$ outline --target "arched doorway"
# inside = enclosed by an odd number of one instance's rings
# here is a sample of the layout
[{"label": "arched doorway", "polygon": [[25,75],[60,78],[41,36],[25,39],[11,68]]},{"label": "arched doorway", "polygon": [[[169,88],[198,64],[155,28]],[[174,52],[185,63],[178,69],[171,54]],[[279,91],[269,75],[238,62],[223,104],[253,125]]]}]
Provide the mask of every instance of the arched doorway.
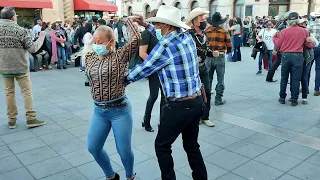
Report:
[{"label": "arched doorway", "polygon": [[217,13],[217,0],[211,0],[209,4],[210,16],[211,17],[216,11]]},{"label": "arched doorway", "polygon": [[133,13],[132,7],[130,5],[127,10],[128,16],[131,16]]},{"label": "arched doorway", "polygon": [[190,7],[191,11],[196,8],[200,6],[198,1],[194,1],[190,4],[191,6]]},{"label": "arched doorway", "polygon": [[146,18],[151,11],[151,9],[150,5],[146,4],[144,10],[144,14]]},{"label": "arched doorway", "polygon": [[234,16],[237,17],[241,18],[242,20],[244,13],[244,8],[245,0],[235,0],[234,7]]},{"label": "arched doorway", "polygon": [[179,2],[175,2],[174,5],[174,7],[179,8],[177,9],[182,9],[182,4]]},{"label": "arched doorway", "polygon": [[268,15],[274,17],[278,15],[278,16],[282,16],[283,14],[289,10],[290,2],[290,0],[280,0],[282,1],[276,0],[269,0],[269,10]]}]

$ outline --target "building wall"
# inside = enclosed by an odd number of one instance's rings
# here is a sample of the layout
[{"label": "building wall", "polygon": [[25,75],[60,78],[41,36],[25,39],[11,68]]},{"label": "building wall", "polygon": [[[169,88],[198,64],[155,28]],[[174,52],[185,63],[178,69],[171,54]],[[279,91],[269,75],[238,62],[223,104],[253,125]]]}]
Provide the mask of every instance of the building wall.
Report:
[{"label": "building wall", "polygon": [[53,6],[53,8],[51,9],[42,9],[42,15],[43,21],[47,22],[51,22],[52,23],[58,20],[60,20],[64,21],[64,1],[62,0],[52,0]]}]

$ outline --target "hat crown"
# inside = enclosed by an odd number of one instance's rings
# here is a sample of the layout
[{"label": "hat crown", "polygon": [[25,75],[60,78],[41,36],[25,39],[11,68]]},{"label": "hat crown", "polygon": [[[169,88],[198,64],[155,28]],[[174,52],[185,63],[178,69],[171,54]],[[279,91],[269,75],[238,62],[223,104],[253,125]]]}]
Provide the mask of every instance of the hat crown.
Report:
[{"label": "hat crown", "polygon": [[218,21],[222,20],[222,17],[220,13],[219,12],[215,12],[212,16],[211,20],[212,19],[214,21]]},{"label": "hat crown", "polygon": [[164,19],[168,19],[172,21],[172,22],[179,23],[181,20],[181,10],[177,8],[172,6],[163,5],[159,7],[156,17],[162,18]]}]

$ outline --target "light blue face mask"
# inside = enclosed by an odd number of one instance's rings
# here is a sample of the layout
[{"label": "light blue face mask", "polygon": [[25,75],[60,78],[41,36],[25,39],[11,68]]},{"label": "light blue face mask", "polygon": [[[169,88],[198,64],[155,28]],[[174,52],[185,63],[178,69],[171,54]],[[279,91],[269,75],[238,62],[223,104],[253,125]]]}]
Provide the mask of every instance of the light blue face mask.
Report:
[{"label": "light blue face mask", "polygon": [[92,44],[92,47],[95,52],[98,56],[103,56],[107,54],[108,54],[109,51],[106,47],[106,45],[102,45]]},{"label": "light blue face mask", "polygon": [[161,40],[163,37],[161,30],[162,29],[156,29],[156,38],[159,40]]}]

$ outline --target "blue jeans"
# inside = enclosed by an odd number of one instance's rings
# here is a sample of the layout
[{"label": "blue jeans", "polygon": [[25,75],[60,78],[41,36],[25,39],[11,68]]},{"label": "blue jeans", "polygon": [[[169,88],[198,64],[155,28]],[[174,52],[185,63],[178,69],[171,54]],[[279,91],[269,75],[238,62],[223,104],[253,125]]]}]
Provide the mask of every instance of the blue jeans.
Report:
[{"label": "blue jeans", "polygon": [[58,46],[57,47],[58,55],[58,59],[57,66],[66,66],[66,53],[65,48]]},{"label": "blue jeans", "polygon": [[309,83],[308,85],[309,78],[309,74],[311,70],[311,65],[312,63],[311,62],[307,64],[304,63],[303,65],[303,69],[301,81],[302,91],[302,98],[305,99],[306,99],[309,91]]},{"label": "blue jeans", "polygon": [[29,61],[30,67],[29,68],[30,70],[34,70],[35,69],[34,64],[34,58],[30,53],[29,55]]},{"label": "blue jeans", "polygon": [[235,35],[234,38],[234,47],[233,52],[234,50],[232,61],[234,62],[241,61],[241,49],[240,51],[241,43],[241,35]]},{"label": "blue jeans", "polygon": [[315,61],[315,86],[314,90],[317,91],[319,91],[320,89],[319,90],[320,86],[320,47],[318,46],[319,47],[314,47]]},{"label": "blue jeans", "polygon": [[235,36],[231,36],[230,39],[232,45],[232,49],[230,53],[227,55],[227,58],[230,62],[232,59],[234,48],[234,38],[233,37]]},{"label": "blue jeans", "polygon": [[126,171],[127,178],[132,178],[134,174],[133,170],[134,162],[134,156],[131,147],[131,140],[133,123],[132,116],[132,111],[131,106],[129,101],[125,97],[125,100],[121,102],[122,107],[102,107],[95,104],[94,109],[93,116],[90,124],[88,136],[88,150],[92,155],[104,172],[107,178],[111,178],[115,173],[111,165],[110,159],[103,147],[111,129],[112,128],[115,140],[117,150],[119,154],[124,167]]},{"label": "blue jeans", "polygon": [[67,47],[66,50],[66,58],[67,60],[71,60],[72,50],[72,48],[71,47]]},{"label": "blue jeans", "polygon": [[[262,69],[262,61],[263,57],[269,57],[262,51],[261,50],[259,57],[258,65],[259,67],[259,71],[263,70]],[[268,52],[270,56],[268,60],[268,70],[271,69],[272,65],[272,54],[273,50],[268,50]]]},{"label": "blue jeans", "polygon": [[290,74],[291,83],[290,81],[291,99],[293,100],[297,100],[299,95],[299,91],[300,83],[302,75],[304,59],[302,53],[284,53],[282,54],[281,63],[281,77],[280,88],[280,92],[279,94],[281,99],[285,99],[287,94],[286,95],[286,91],[289,75]]}]

